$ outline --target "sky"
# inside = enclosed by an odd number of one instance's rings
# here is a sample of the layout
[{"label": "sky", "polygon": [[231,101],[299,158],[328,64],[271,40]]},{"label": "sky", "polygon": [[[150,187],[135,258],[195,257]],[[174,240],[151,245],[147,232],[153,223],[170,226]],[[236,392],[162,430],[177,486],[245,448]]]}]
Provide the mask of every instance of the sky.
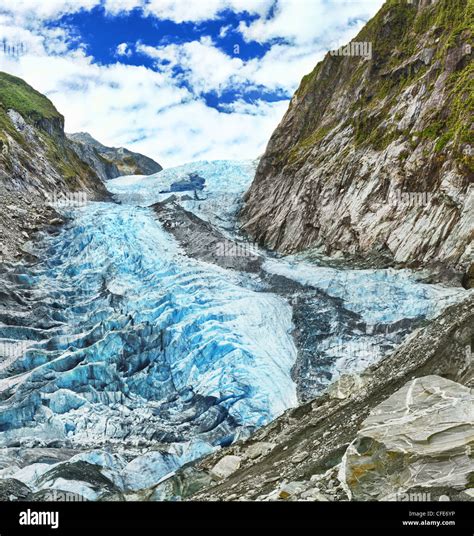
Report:
[{"label": "sky", "polygon": [[66,132],[86,131],[106,145],[122,146],[151,156],[166,168],[197,160],[256,158],[263,153],[269,138],[288,107],[289,101],[303,76],[312,70],[328,51],[342,46],[356,35],[360,29],[382,6],[382,0],[3,0],[0,5],[0,70],[19,76],[50,98],[66,119]]}]

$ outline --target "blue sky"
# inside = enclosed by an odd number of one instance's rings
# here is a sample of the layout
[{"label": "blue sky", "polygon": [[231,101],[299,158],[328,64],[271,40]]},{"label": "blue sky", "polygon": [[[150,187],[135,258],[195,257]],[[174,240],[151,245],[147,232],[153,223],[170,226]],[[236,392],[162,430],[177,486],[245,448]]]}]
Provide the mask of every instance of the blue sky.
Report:
[{"label": "blue sky", "polygon": [[0,37],[13,45],[23,43],[23,53],[15,56],[0,54],[0,69],[21,76],[39,90],[47,94],[66,118],[66,128],[69,132],[86,130],[105,144],[123,145],[150,155],[167,167],[198,159],[237,158],[254,158],[263,152],[269,137],[287,108],[288,103],[302,76],[311,70],[327,51],[348,41],[381,6],[381,0],[3,0],[0,10]]}]

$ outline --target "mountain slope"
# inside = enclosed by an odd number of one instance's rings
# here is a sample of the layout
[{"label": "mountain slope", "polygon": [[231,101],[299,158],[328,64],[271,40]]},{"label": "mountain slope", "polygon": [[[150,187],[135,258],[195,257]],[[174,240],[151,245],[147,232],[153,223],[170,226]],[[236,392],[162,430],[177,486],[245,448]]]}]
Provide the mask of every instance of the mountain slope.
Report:
[{"label": "mountain slope", "polygon": [[474,201],[474,145],[472,125],[474,117],[474,79],[473,54],[474,2],[470,0],[416,0],[412,2],[389,0],[359,34],[352,43],[372,43],[372,57],[327,54],[309,75],[304,77],[282,121],[272,136],[259,166],[241,215],[244,230],[266,246],[287,253],[313,248],[326,254],[342,252],[349,258],[361,257],[373,264],[380,262],[408,266],[440,266],[445,270],[452,269],[472,277],[472,253]]},{"label": "mountain slope", "polygon": [[57,216],[54,206],[61,203],[83,202],[84,199],[95,200],[106,199],[108,193],[94,171],[78,157],[64,133],[64,118],[47,98],[20,79],[5,73],[0,73],[0,259],[20,255],[21,245],[30,238],[31,234],[45,225],[58,223]]},{"label": "mountain slope", "polygon": [[83,160],[93,167],[102,180],[109,180],[124,175],[150,175],[158,172],[162,170],[162,166],[150,158],[139,153],[133,152],[125,148],[115,148],[107,147],[96,140],[88,133],[83,132],[66,135],[73,143],[74,149],[80,157]]}]

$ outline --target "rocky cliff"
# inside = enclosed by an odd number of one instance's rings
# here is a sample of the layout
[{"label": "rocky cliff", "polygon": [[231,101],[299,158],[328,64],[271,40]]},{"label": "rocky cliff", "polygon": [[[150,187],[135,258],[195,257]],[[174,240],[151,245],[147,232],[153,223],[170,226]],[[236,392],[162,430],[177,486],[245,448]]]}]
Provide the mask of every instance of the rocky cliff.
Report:
[{"label": "rocky cliff", "polygon": [[9,259],[22,254],[21,249],[23,243],[29,240],[33,233],[46,225],[55,225],[61,222],[55,210],[59,205],[83,203],[87,200],[99,200],[107,197],[108,193],[92,168],[80,159],[74,151],[64,133],[64,118],[55,108],[51,101],[20,79],[5,73],[0,73],[0,260]]},{"label": "rocky cliff", "polygon": [[466,287],[472,284],[474,223],[474,145],[472,125],[474,118],[474,73],[473,56],[474,2],[470,0],[389,0],[348,46],[329,53],[302,81],[283,119],[271,138],[246,199],[241,216],[244,230],[266,246],[287,253],[309,249],[322,255],[342,254],[349,259],[364,258],[368,263],[415,267],[441,267],[445,273],[451,270],[463,275]]},{"label": "rocky cliff", "polygon": [[74,149],[80,158],[89,164],[97,173],[102,180],[109,180],[124,175],[150,175],[158,172],[162,170],[162,166],[150,158],[139,153],[133,152],[125,148],[115,148],[107,147],[96,140],[88,133],[81,132],[67,135],[71,141]]}]

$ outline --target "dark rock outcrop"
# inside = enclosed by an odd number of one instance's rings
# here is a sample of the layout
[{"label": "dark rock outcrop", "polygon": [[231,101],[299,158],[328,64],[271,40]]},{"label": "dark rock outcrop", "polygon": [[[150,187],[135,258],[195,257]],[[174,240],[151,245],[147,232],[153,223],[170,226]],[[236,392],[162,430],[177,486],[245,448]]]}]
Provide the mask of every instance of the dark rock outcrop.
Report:
[{"label": "dark rock outcrop", "polygon": [[182,207],[171,196],[169,199],[152,206],[159,220],[163,224],[164,228],[174,236],[189,256],[207,262],[213,263],[225,268],[254,273],[260,272],[263,260],[256,251],[247,252],[248,244],[235,242],[228,239],[215,227]]}]

